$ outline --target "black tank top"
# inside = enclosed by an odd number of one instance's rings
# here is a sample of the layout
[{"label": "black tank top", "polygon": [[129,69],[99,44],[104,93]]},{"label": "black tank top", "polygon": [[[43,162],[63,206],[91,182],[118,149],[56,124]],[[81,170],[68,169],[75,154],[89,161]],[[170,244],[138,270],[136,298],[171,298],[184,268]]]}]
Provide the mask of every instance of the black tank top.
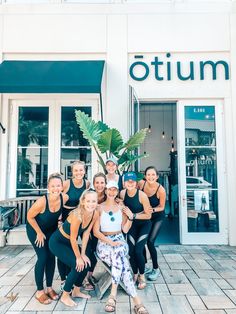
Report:
[{"label": "black tank top", "polygon": [[123,182],[122,177],[123,176],[119,175],[118,184],[119,191],[121,191],[123,188]]},{"label": "black tank top", "polygon": [[75,186],[72,179],[70,179],[70,184],[69,189],[66,194],[70,197],[69,198],[65,205],[70,207],[74,207],[74,208],[78,206],[80,198],[84,190],[86,190],[86,181],[87,180],[83,179],[83,186],[79,188],[75,187]]},{"label": "black tank top", "polygon": [[[160,204],[160,200],[157,196],[157,193],[161,185],[159,184],[154,194],[150,196],[148,196],[149,201],[152,208],[156,207]],[[163,210],[159,212],[152,213],[152,219],[159,218],[163,217],[164,213],[164,210]],[[143,186],[142,190],[145,194],[144,190],[144,186],[145,188],[146,180]]]},{"label": "black tank top", "polygon": [[[79,227],[77,238],[83,234],[83,232],[85,232],[89,227],[93,219],[94,215],[94,212],[96,211],[94,211],[91,219],[87,226],[84,228],[82,228],[82,221]],[[68,218],[63,224],[62,226],[63,230],[66,234],[70,236],[70,228],[71,224],[68,220]]]},{"label": "black tank top", "polygon": [[139,190],[137,190],[136,194],[132,197],[129,196],[126,189],[124,199],[124,203],[132,212],[133,213],[138,213],[143,212],[144,209],[142,204],[140,203],[139,198]]},{"label": "black tank top", "polygon": [[58,221],[59,217],[61,214],[63,206],[63,199],[61,193],[60,195],[60,206],[59,210],[55,212],[51,212],[49,206],[48,198],[47,195],[45,195],[46,201],[45,211],[43,213],[39,213],[35,218],[35,219],[43,233],[52,232],[53,232],[57,229],[58,225]]}]

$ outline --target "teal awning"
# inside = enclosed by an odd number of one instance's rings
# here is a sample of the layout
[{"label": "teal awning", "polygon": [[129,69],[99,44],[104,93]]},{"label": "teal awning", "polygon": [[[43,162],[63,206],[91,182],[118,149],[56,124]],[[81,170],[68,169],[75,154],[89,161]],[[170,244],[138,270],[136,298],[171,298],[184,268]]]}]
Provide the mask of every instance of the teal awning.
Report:
[{"label": "teal awning", "polygon": [[0,65],[0,93],[101,93],[101,84],[104,65],[105,61],[103,60],[93,60],[89,61],[3,61]]}]

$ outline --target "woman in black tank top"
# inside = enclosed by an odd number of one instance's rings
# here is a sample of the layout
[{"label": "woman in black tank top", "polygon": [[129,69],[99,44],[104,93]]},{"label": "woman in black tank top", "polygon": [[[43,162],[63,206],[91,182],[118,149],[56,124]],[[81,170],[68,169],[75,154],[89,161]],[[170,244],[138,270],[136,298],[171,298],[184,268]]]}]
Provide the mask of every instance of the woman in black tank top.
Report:
[{"label": "woman in black tank top", "polygon": [[132,172],[129,172],[124,175],[124,183],[126,189],[121,191],[120,198],[123,199],[125,205],[131,210],[133,214],[132,221],[132,225],[128,233],[127,242],[128,240],[129,249],[130,261],[134,276],[135,281],[139,280],[138,281],[138,289],[144,289],[146,285],[144,274],[145,266],[145,259],[143,253],[144,248],[147,241],[151,226],[150,218],[151,216],[150,204],[148,198],[144,192],[140,191],[136,188],[137,184],[137,178],[136,174]]},{"label": "woman in black tank top", "polygon": [[[59,216],[61,215],[63,204],[68,200],[68,196],[64,194],[61,194],[63,188],[61,174],[52,174],[48,180],[48,190],[49,194],[41,197],[32,205],[27,214],[27,223],[26,227],[27,235],[37,255],[37,259],[35,267],[35,279],[37,287],[36,298],[40,303],[49,304],[53,300],[58,299],[58,295],[52,288],[52,284],[55,267],[55,256],[50,251],[48,245],[49,240],[53,232],[57,229]],[[45,291],[43,284],[44,275],[45,273],[47,289]]]},{"label": "woman in black tank top", "polygon": [[[151,225],[151,229],[148,238],[147,245],[149,250],[153,265],[152,269],[145,268],[145,273],[149,280],[156,280],[160,273],[159,267],[157,259],[157,252],[155,246],[155,241],[157,237],[161,227],[163,220],[165,216],[165,212],[164,212],[166,196],[165,189],[157,182],[158,178],[158,173],[155,167],[151,166],[145,169],[145,180],[141,180],[139,183],[139,188],[146,193],[149,199],[152,209]],[[145,260],[146,258],[146,250],[144,250]]]},{"label": "woman in black tank top", "polygon": [[[90,262],[89,258],[87,257],[85,253],[89,237],[91,230],[95,221],[98,217],[98,213],[96,212],[97,202],[97,196],[96,192],[89,190],[85,190],[80,199],[79,207],[72,211],[65,222],[54,233],[50,239],[49,247],[52,253],[63,263],[69,267],[70,271],[67,276],[63,290],[63,292],[60,300],[66,305],[72,307],[77,305],[70,296],[70,292],[72,291],[72,297],[76,298],[79,297],[88,299],[90,296],[81,292],[80,290],[83,281],[87,273]],[[82,240],[82,246],[81,251],[76,240],[80,236]]]},{"label": "woman in black tank top", "polygon": [[[88,181],[84,179],[85,173],[85,163],[82,161],[76,161],[71,165],[72,175],[72,179],[69,179],[63,182],[63,192],[67,194],[68,195],[68,199],[64,206],[63,205],[62,214],[62,222],[64,222],[68,216],[70,212],[78,206],[80,198],[84,190],[88,189],[90,185],[89,181]],[[58,269],[61,279],[61,291],[63,288],[63,286],[67,275],[70,270],[69,270],[59,259],[57,263],[58,265]]]}]

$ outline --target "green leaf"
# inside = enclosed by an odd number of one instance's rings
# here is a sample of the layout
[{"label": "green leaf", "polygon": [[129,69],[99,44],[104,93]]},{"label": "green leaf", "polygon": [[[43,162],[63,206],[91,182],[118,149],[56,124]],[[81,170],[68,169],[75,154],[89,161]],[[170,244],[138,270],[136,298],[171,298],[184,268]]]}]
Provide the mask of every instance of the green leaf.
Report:
[{"label": "green leaf", "polygon": [[129,139],[124,145],[126,151],[130,151],[134,150],[134,149],[139,147],[143,142],[147,134],[148,129],[146,128],[137,132],[132,136]]},{"label": "green leaf", "polygon": [[102,132],[102,131],[99,127],[98,123],[96,123],[93,119],[83,112],[79,110],[75,110],[75,114],[77,123],[79,126],[83,134],[83,137],[89,141],[90,145],[94,146],[97,142],[99,139]]},{"label": "green leaf", "polygon": [[118,130],[113,128],[114,129],[109,129],[105,132],[102,133],[97,143],[99,150],[103,153],[109,152],[109,155],[116,155],[123,144],[123,140],[121,135],[119,131]]},{"label": "green leaf", "polygon": [[102,132],[104,132],[108,130],[109,128],[110,130],[109,126],[101,121],[98,121],[97,124],[99,128],[101,131]]}]

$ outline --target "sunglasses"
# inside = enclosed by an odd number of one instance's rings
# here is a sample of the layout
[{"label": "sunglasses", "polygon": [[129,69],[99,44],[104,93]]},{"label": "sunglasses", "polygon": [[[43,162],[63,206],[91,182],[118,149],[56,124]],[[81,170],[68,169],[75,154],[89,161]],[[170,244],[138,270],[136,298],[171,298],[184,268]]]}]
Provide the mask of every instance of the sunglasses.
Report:
[{"label": "sunglasses", "polygon": [[115,217],[113,216],[113,212],[112,211],[108,211],[110,212],[108,213],[110,217],[110,219],[113,223],[115,221]]}]

